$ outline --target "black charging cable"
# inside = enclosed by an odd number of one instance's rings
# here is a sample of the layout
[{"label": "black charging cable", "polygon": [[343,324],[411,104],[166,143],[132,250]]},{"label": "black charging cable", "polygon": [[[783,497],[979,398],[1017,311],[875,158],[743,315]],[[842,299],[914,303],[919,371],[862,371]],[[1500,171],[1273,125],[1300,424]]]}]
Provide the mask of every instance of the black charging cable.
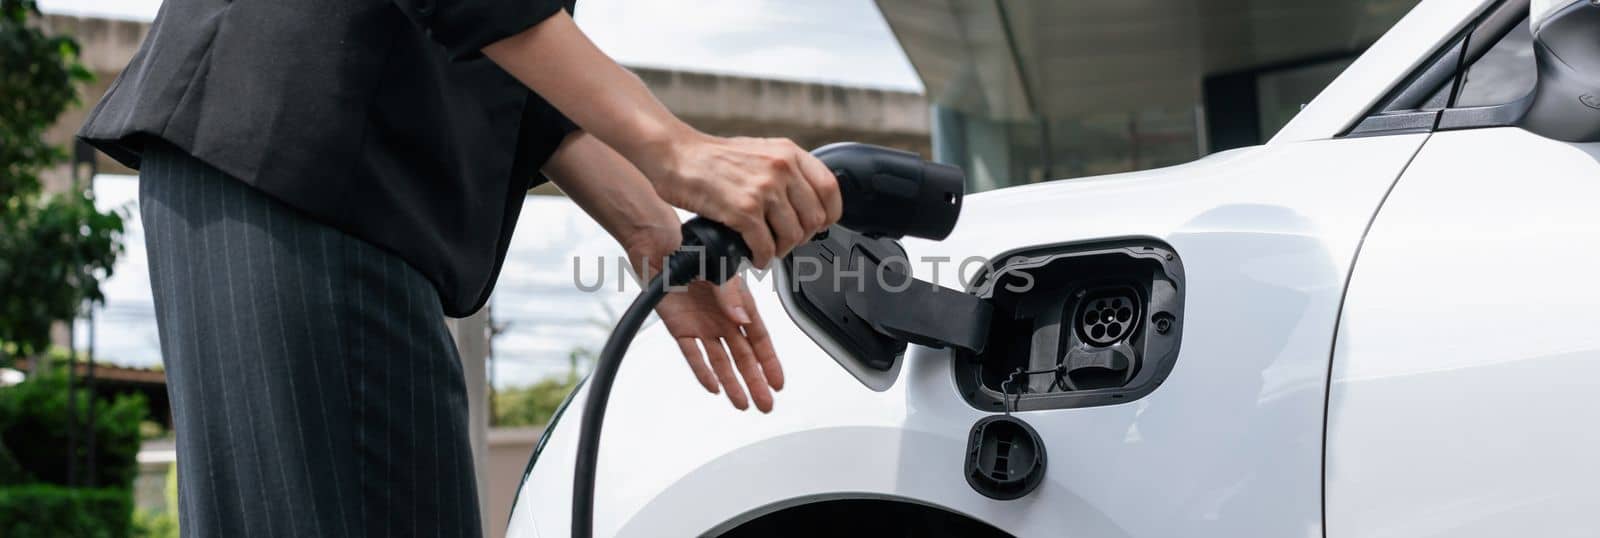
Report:
[{"label": "black charging cable", "polygon": [[593,513],[596,469],[598,461],[600,436],[610,392],[624,355],[645,320],[673,286],[680,286],[701,278],[719,285],[735,275],[740,264],[749,257],[748,250],[736,233],[719,223],[697,216],[682,225],[684,245],[665,262],[662,273],[651,278],[642,291],[623,314],[601,351],[588,380],[589,392],[586,397],[581,418],[574,479],[571,529],[573,538],[590,538],[593,534]]},{"label": "black charging cable", "polygon": [[627,349],[644,321],[656,305],[666,296],[669,285],[664,275],[656,275],[623,314],[601,351],[589,380],[590,392],[585,401],[581,422],[573,490],[572,537],[590,538],[593,532],[593,503],[599,439],[611,387]]}]

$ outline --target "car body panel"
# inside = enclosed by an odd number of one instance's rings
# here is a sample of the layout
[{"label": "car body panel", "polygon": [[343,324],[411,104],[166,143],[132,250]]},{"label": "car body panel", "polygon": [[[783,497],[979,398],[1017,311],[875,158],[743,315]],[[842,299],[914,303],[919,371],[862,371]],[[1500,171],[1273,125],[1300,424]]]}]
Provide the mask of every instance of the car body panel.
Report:
[{"label": "car body panel", "polygon": [[[1016,501],[994,501],[969,488],[961,470],[969,427],[986,414],[972,407],[957,393],[947,352],[912,346],[897,383],[878,393],[857,382],[785,316],[770,280],[754,283],[758,303],[784,362],[787,381],[772,415],[733,411],[723,397],[705,394],[694,382],[675,345],[659,325],[641,332],[620,372],[608,411],[599,464],[596,535],[634,536],[695,535],[722,528],[787,504],[829,497],[890,497],[943,507],[1023,536],[1320,536],[1322,424],[1326,376],[1335,318],[1349,266],[1374,211],[1427,135],[1399,136],[1277,144],[1219,154],[1187,165],[1122,175],[1020,187],[969,196],[957,230],[944,242],[906,241],[917,276],[959,289],[964,283],[956,261],[1034,246],[1130,237],[1156,238],[1170,244],[1183,260],[1188,283],[1182,353],[1165,384],[1141,400],[1121,405],[1020,413],[1046,440],[1052,465],[1040,490]],[[557,423],[514,511],[510,536],[565,535],[567,528],[577,419]],[[934,276],[923,257],[952,259]]]},{"label": "car body panel", "polygon": [[1600,457],[1600,407],[1594,399],[1600,387],[1600,291],[1589,273],[1600,261],[1600,144],[1571,144],[1545,139],[1515,127],[1435,133],[1393,191],[1370,231],[1351,280],[1334,357],[1328,419],[1327,492],[1329,537],[1402,536],[1411,537],[1600,536]]}]

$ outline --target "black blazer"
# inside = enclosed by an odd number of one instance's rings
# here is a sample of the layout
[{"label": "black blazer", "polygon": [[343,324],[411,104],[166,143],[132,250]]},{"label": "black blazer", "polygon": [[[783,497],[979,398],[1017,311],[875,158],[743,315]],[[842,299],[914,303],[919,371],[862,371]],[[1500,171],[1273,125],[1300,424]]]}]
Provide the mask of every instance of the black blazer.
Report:
[{"label": "black blazer", "polygon": [[89,116],[79,136],[130,167],[138,168],[143,145],[152,137],[162,139],[324,223],[398,254],[433,281],[450,316],[473,312],[486,301],[501,263],[526,190],[541,179],[538,169],[575,125],[479,53],[480,48],[533,26],[562,9],[574,9],[571,0],[166,0],[137,54]]}]

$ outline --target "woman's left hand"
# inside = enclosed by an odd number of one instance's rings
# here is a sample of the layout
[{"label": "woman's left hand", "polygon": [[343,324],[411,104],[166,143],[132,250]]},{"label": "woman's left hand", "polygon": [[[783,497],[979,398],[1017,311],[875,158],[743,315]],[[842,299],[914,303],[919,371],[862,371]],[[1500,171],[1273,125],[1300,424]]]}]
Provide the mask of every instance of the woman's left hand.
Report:
[{"label": "woman's left hand", "polygon": [[[724,390],[735,408],[746,410],[753,398],[756,408],[768,413],[773,407],[773,391],[783,387],[783,372],[751,294],[737,277],[720,287],[701,281],[669,293],[656,309],[703,388],[714,394]],[[679,217],[655,192],[648,179],[616,151],[585,132],[576,132],[566,137],[542,169],[567,195],[609,232],[625,250],[636,275],[655,274],[682,242]]]},{"label": "woman's left hand", "polygon": [[[753,298],[741,277],[736,276],[719,287],[703,280],[694,281],[685,288],[669,292],[656,308],[656,312],[678,345],[692,372],[703,387],[710,393],[725,392],[732,405],[739,410],[747,410],[752,399],[757,409],[765,413],[772,411],[774,401],[773,392],[783,389],[784,379],[781,365]],[[676,248],[680,235],[675,227],[646,231],[623,239],[636,269],[647,263],[658,269],[662,260]]]},{"label": "woman's left hand", "polygon": [[[692,371],[703,387],[713,394],[717,393],[719,382],[734,408],[746,410],[751,399],[762,413],[771,412],[774,403],[773,392],[781,389],[784,382],[782,368],[750,292],[740,277],[734,277],[719,287],[703,280],[691,283],[686,289],[669,293],[656,308],[667,329],[677,342]],[[735,375],[735,370],[743,380],[743,388]]]}]

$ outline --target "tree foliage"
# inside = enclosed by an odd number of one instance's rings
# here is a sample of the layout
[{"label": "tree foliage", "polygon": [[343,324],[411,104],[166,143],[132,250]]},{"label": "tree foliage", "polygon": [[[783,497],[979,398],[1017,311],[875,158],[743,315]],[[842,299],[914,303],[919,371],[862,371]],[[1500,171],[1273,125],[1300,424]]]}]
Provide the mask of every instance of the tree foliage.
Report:
[{"label": "tree foliage", "polygon": [[540,426],[548,424],[555,411],[576,386],[576,379],[571,377],[561,378],[552,377],[541,380],[530,386],[503,389],[495,391],[495,425],[508,427],[525,426]]},{"label": "tree foliage", "polygon": [[92,196],[84,190],[44,194],[39,174],[65,161],[64,149],[48,144],[44,135],[66,109],[77,103],[76,88],[93,77],[78,61],[79,46],[71,37],[46,35],[32,23],[40,15],[34,0],[0,0],[0,367],[13,355],[36,355],[49,344],[51,323],[75,318],[85,301],[103,301],[98,281],[108,276],[121,249],[122,214],[96,210]]},{"label": "tree foliage", "polygon": [[60,537],[117,538],[129,536],[134,503],[131,488],[68,488],[52,484],[41,483],[18,486],[0,486],[0,535],[9,538],[55,538]]},{"label": "tree foliage", "polygon": [[[39,482],[68,486],[67,455],[69,424],[78,424],[75,460],[81,467],[86,460],[90,449],[82,440],[84,424],[88,423],[90,399],[86,391],[75,391],[73,405],[68,405],[66,372],[61,366],[44,373],[33,374],[21,383],[0,389],[0,487]],[[137,474],[137,454],[141,446],[140,423],[148,414],[145,398],[137,394],[124,394],[111,399],[94,399],[93,428],[96,441],[93,483],[100,487],[130,488]]]},{"label": "tree foliage", "polygon": [[494,426],[546,426],[556,411],[576,387],[580,379],[578,369],[579,361],[592,355],[587,349],[577,348],[569,352],[569,368],[565,375],[557,377],[547,377],[530,386],[512,387],[494,391]]}]

